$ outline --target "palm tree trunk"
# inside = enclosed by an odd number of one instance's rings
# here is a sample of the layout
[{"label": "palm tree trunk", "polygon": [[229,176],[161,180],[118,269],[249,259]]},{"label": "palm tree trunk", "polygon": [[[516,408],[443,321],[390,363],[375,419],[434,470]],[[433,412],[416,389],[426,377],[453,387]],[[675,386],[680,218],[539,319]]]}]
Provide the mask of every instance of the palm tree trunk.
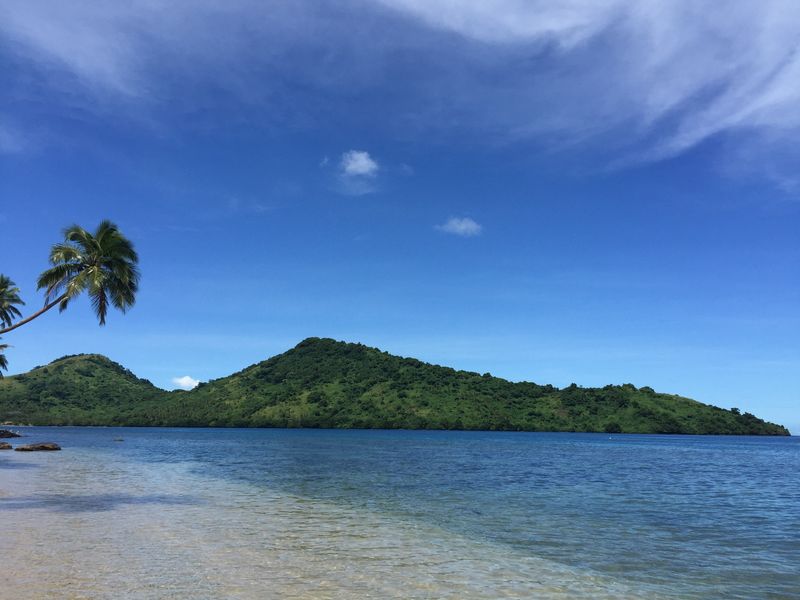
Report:
[{"label": "palm tree trunk", "polygon": [[40,310],[26,318],[6,328],[0,330],[0,335],[7,333],[31,321],[40,316],[67,298],[67,294],[65,293],[55,300],[47,304]]}]

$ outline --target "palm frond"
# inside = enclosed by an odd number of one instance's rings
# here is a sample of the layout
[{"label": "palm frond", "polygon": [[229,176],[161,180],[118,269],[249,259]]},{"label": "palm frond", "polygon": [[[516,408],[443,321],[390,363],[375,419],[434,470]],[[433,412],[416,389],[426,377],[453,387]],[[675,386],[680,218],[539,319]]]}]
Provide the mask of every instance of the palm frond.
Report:
[{"label": "palm frond", "polygon": [[90,293],[90,298],[92,306],[101,326],[105,325],[109,301],[106,289],[101,286]]},{"label": "palm frond", "polygon": [[84,268],[82,264],[70,263],[57,264],[41,273],[37,281],[37,290],[45,289],[46,298],[46,302],[50,302],[64,292],[69,284]]},{"label": "palm frond", "polygon": [[136,297],[136,293],[138,289],[138,284],[136,280],[131,281],[112,276],[107,282],[106,286],[113,306],[124,313],[135,304]]},{"label": "palm frond", "polygon": [[80,262],[83,257],[79,249],[75,245],[67,243],[59,243],[54,245],[51,249],[49,260],[51,264],[56,265],[68,263]]},{"label": "palm frond", "polygon": [[[91,274],[88,268],[84,268],[77,274],[68,281],[64,288],[64,294],[66,294],[66,299],[71,299],[76,297],[81,293],[89,289],[92,282]],[[64,308],[59,308],[62,312],[66,306],[64,303]]]}]

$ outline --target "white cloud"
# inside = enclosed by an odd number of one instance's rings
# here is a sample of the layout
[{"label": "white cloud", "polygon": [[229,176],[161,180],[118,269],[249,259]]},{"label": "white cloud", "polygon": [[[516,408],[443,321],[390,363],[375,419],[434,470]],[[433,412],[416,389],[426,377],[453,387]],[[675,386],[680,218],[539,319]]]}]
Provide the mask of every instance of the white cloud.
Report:
[{"label": "white cloud", "polygon": [[[350,150],[343,153],[338,164],[336,188],[340,193],[353,196],[358,196],[375,192],[378,188],[378,174],[380,167],[377,161],[365,150]],[[325,167],[328,163],[321,165]]]},{"label": "white cloud", "polygon": [[184,390],[190,390],[195,388],[200,382],[190,376],[186,375],[185,376],[177,377],[172,378],[172,383],[177,387]]},{"label": "white cloud", "polygon": [[368,152],[357,150],[350,150],[342,154],[340,165],[342,175],[349,177],[374,177],[378,174],[379,167],[378,163],[372,158]]},{"label": "white cloud", "polygon": [[444,224],[436,226],[437,229],[446,233],[466,237],[473,237],[481,234],[483,227],[471,218],[467,217],[450,217]]}]

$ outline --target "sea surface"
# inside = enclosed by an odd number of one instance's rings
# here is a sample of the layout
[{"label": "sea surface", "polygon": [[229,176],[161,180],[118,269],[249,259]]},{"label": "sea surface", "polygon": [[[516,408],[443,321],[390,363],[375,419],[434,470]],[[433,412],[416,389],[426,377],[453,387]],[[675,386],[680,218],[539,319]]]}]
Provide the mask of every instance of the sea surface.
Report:
[{"label": "sea surface", "polygon": [[0,452],[0,594],[5,598],[254,598],[800,598],[800,438],[784,438],[469,432],[87,428],[16,428],[26,436],[11,443],[58,442],[64,451],[53,453]]}]

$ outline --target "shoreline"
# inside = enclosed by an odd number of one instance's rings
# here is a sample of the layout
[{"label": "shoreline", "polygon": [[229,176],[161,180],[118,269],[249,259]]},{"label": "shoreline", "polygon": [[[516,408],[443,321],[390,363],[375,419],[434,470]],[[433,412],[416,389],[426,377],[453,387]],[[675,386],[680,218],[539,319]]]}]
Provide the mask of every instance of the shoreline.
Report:
[{"label": "shoreline", "polygon": [[800,434],[792,434],[788,429],[786,434],[765,434],[691,433],[675,432],[669,433],[647,432],[621,432],[550,430],[488,429],[411,428],[331,427],[231,426],[209,425],[100,425],[96,424],[86,425],[62,424],[30,424],[26,425],[9,425],[4,427],[23,428],[68,428],[109,429],[118,428],[163,430],[168,429],[193,430],[245,430],[330,431],[434,432],[477,433],[532,434],[563,434],[613,436],[651,436],[674,437],[710,437],[733,438],[753,438],[758,439],[800,437]]}]

